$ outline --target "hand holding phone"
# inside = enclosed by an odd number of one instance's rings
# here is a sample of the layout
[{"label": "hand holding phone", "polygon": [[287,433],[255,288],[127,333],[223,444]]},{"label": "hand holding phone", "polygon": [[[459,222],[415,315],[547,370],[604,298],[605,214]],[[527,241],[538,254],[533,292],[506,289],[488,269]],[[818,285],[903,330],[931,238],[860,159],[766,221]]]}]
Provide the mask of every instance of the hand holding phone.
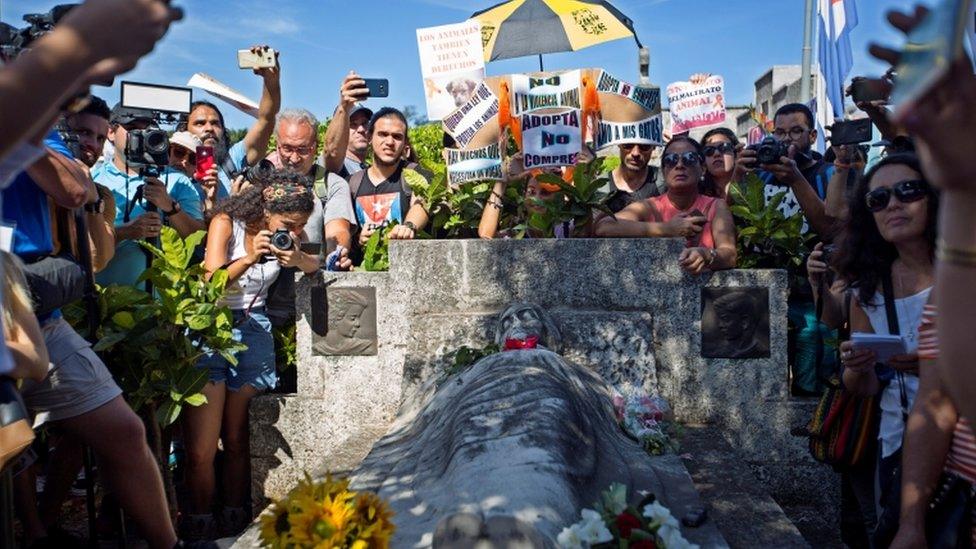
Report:
[{"label": "hand holding phone", "polygon": [[266,46],[265,48],[257,48],[237,50],[239,69],[253,69],[272,68],[276,66],[277,60],[277,51]]},{"label": "hand holding phone", "polygon": [[194,179],[201,180],[206,176],[208,171],[213,168],[215,164],[214,149],[212,146],[198,146],[196,149],[196,159]]},{"label": "hand holding phone", "polygon": [[365,86],[369,92],[367,97],[388,97],[389,93],[389,84],[388,79],[378,79],[364,78]]}]

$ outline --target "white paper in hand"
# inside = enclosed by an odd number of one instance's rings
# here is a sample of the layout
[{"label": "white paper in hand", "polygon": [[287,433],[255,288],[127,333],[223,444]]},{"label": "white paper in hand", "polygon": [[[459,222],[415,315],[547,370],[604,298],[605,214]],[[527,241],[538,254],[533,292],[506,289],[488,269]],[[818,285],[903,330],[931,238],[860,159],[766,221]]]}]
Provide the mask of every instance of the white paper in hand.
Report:
[{"label": "white paper in hand", "polygon": [[898,335],[855,332],[851,334],[851,339],[854,349],[858,350],[863,349],[870,349],[874,351],[876,355],[876,360],[881,363],[885,363],[893,356],[903,354],[907,354],[907,347],[903,337]]}]

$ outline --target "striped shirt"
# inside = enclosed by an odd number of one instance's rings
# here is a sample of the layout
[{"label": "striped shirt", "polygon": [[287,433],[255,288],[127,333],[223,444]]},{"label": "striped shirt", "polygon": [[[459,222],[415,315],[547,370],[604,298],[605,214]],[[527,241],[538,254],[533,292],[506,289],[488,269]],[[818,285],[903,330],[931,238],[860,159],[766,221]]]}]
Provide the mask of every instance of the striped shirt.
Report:
[{"label": "striped shirt", "polygon": [[[953,437],[944,468],[948,472],[956,475],[972,484],[976,484],[976,439],[970,423],[966,418],[960,415],[954,430]],[[919,329],[919,341],[918,352],[919,360],[937,360],[939,355],[938,348],[938,339],[936,323],[937,309],[935,305],[927,304],[924,308],[922,320]],[[976,547],[976,528],[974,527],[972,541]],[[976,524],[976,508],[973,510],[973,523]]]}]

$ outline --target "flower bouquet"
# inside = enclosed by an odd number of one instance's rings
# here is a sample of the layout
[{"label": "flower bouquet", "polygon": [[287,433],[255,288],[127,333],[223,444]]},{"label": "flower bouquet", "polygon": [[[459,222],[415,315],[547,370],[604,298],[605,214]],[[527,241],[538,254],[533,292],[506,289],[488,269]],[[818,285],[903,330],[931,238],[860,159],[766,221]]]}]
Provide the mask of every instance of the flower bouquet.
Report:
[{"label": "flower bouquet", "polygon": [[679,449],[680,427],[671,420],[671,411],[669,405],[661,396],[649,396],[642,393],[625,396],[618,394],[613,397],[613,402],[618,422],[627,434],[636,440],[652,455],[660,455],[666,453],[676,453]]},{"label": "flower bouquet", "polygon": [[260,538],[262,546],[277,549],[307,548],[336,549],[387,549],[395,527],[391,520],[392,514],[385,501],[370,492],[357,492],[349,490],[347,480],[334,480],[330,475],[322,480],[314,481],[307,476],[283,500],[275,502],[265,510],[260,519]]},{"label": "flower bouquet", "polygon": [[697,549],[697,545],[692,544],[683,538],[678,520],[652,495],[645,497],[636,508],[627,504],[626,486],[614,483],[601,496],[601,501],[596,504],[597,509],[582,509],[580,521],[563,529],[557,537],[557,544],[564,549]]}]

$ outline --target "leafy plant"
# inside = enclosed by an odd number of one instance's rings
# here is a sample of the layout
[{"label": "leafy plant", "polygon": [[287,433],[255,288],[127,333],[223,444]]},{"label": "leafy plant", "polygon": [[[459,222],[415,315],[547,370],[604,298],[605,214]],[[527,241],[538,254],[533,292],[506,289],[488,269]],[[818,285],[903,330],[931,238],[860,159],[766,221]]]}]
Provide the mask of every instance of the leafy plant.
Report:
[{"label": "leafy plant", "polygon": [[529,228],[534,229],[545,235],[551,235],[555,227],[563,223],[572,222],[574,236],[588,236],[596,211],[612,214],[605,204],[610,195],[602,189],[609,183],[609,178],[604,168],[604,158],[598,157],[589,162],[576,164],[571,185],[555,174],[540,174],[537,178],[539,182],[558,186],[560,190],[554,196],[552,200],[541,202],[545,207],[545,212],[534,213],[528,217],[527,224]]},{"label": "leafy plant", "polygon": [[416,155],[418,162],[428,169],[436,176],[446,174],[446,166],[442,155],[443,143],[443,130],[440,123],[426,124],[412,127],[408,132],[410,146]]},{"label": "leafy plant", "polygon": [[369,238],[364,248],[364,258],[361,266],[364,271],[387,271],[389,268],[389,240],[388,235],[390,230],[398,224],[394,221],[388,225],[376,230]]},{"label": "leafy plant", "polygon": [[[160,236],[161,248],[140,242],[153,256],[152,265],[140,276],[140,281],[151,281],[155,296],[133,286],[110,286],[101,288],[99,297],[100,323],[94,348],[109,367],[134,410],[152,410],[158,423],[165,427],[176,421],[184,405],[199,406],[207,401],[200,392],[208,380],[208,371],[195,365],[209,348],[236,365],[234,354],[247,347],[233,340],[231,310],[217,305],[228,280],[226,270],[217,271],[208,282],[202,264],[190,265],[193,251],[206,235],[202,230],[181,240],[175,229],[163,227]],[[72,316],[76,322],[79,316],[76,308]]]},{"label": "leafy plant", "polygon": [[802,263],[807,251],[802,229],[803,220],[800,213],[787,217],[778,209],[786,194],[785,190],[773,196],[767,205],[762,181],[756,174],[749,174],[741,184],[732,184],[729,189],[734,203],[730,209],[734,216],[737,230],[738,268],[780,268],[794,272]]},{"label": "leafy plant", "polygon": [[292,322],[287,325],[280,327],[273,327],[272,332],[275,344],[276,357],[275,358],[279,371],[284,371],[294,367],[297,363],[297,353],[296,324]]}]

